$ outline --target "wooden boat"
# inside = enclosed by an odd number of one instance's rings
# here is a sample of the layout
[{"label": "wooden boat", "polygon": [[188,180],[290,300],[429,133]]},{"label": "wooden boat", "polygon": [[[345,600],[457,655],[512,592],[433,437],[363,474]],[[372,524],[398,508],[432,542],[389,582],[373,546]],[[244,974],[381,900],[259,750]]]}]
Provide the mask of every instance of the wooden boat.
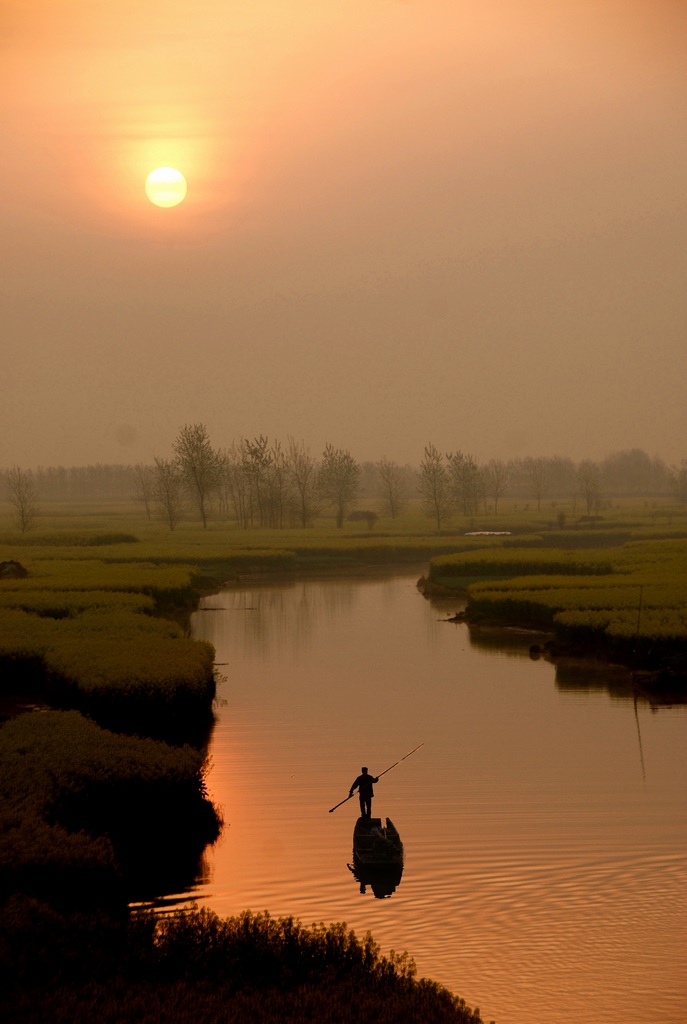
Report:
[{"label": "wooden boat", "polygon": [[365,817],[359,817],[356,823],[353,835],[353,855],[354,861],[367,867],[376,866],[387,867],[403,864],[403,845],[398,831],[391,820],[387,818],[384,825],[381,818]]},{"label": "wooden boat", "polygon": [[353,835],[353,864],[348,866],[360,883],[361,892],[365,892],[367,886],[371,887],[376,898],[389,897],[395,890],[401,879],[403,871],[404,855],[403,845],[398,831],[391,820],[387,818],[384,824],[381,818],[360,818],[356,822]]}]

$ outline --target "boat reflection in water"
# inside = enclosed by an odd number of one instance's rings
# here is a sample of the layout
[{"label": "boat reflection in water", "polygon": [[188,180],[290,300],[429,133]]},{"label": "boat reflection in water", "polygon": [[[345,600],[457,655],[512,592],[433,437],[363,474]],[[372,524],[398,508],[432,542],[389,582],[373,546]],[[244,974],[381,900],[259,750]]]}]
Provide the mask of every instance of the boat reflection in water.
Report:
[{"label": "boat reflection in water", "polygon": [[365,894],[369,885],[376,899],[380,899],[390,897],[401,881],[404,857],[403,846],[399,833],[389,818],[383,823],[382,818],[360,817],[356,823],[353,835],[353,863],[348,866],[360,884],[360,893]]}]

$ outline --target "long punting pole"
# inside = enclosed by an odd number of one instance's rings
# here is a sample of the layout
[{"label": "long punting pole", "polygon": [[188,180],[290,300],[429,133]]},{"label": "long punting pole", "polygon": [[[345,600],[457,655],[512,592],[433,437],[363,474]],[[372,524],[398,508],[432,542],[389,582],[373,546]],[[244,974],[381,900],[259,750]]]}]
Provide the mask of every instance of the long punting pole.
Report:
[{"label": "long punting pole", "polygon": [[[404,760],[410,756],[424,745],[424,741],[409,752],[389,767],[382,772],[376,777],[379,778],[391,770]],[[352,798],[353,794],[351,794],[329,810],[329,813],[331,813],[347,801]]]}]

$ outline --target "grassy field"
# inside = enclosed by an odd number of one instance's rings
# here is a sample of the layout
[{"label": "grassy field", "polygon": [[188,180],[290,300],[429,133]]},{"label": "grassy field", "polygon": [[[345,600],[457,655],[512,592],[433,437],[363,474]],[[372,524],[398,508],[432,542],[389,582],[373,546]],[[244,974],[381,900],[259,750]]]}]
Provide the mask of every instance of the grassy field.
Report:
[{"label": "grassy field", "polygon": [[451,590],[470,585],[470,616],[542,624],[577,642],[606,643],[618,653],[632,639],[637,652],[675,653],[684,638],[686,511],[669,503],[629,501],[607,508],[601,517],[575,516],[556,502],[539,512],[524,505],[504,505],[499,514],[460,520],[438,534],[417,506],[398,520],[379,519],[372,530],[357,521],[338,530],[330,517],[307,529],[243,529],[230,520],[211,520],[207,529],[192,521],[183,521],[172,534],[159,522],[148,520],[137,506],[67,508],[57,505],[45,508],[37,529],[21,536],[0,522],[0,559],[15,559],[28,571],[26,578],[2,580],[0,587],[0,661],[8,687],[34,689],[39,681],[51,706],[80,709],[103,726],[177,742],[202,736],[210,721],[214,687],[211,649],[186,638],[183,626],[163,617],[192,609],[200,592],[216,589],[222,582],[247,576],[352,570],[403,563],[428,566],[429,586]]}]

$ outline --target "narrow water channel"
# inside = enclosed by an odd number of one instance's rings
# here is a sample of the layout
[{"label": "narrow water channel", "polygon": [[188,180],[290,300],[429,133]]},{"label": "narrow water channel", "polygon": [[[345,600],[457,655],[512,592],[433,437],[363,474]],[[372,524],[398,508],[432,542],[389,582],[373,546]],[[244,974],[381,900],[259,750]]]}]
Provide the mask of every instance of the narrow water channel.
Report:
[{"label": "narrow water channel", "polygon": [[[360,935],[370,930],[384,952],[409,950],[421,975],[441,982],[499,1024],[684,1024],[687,1001],[687,707],[639,700],[622,677],[583,669],[561,671],[529,656],[530,637],[510,631],[470,633],[467,626],[444,621],[457,606],[426,602],[415,587],[419,571],[376,578],[303,581],[228,589],[206,600],[193,620],[194,635],[214,643],[221,675],[219,717],[211,745],[210,795],[222,808],[227,826],[195,888],[184,894],[226,916],[247,909],[297,917],[305,923],[344,921]],[[421,742],[425,745],[378,781],[372,814],[393,819],[406,849],[401,882],[389,898],[377,899],[369,886],[363,890],[349,868],[357,798],[331,812],[364,765],[377,775]]]}]

